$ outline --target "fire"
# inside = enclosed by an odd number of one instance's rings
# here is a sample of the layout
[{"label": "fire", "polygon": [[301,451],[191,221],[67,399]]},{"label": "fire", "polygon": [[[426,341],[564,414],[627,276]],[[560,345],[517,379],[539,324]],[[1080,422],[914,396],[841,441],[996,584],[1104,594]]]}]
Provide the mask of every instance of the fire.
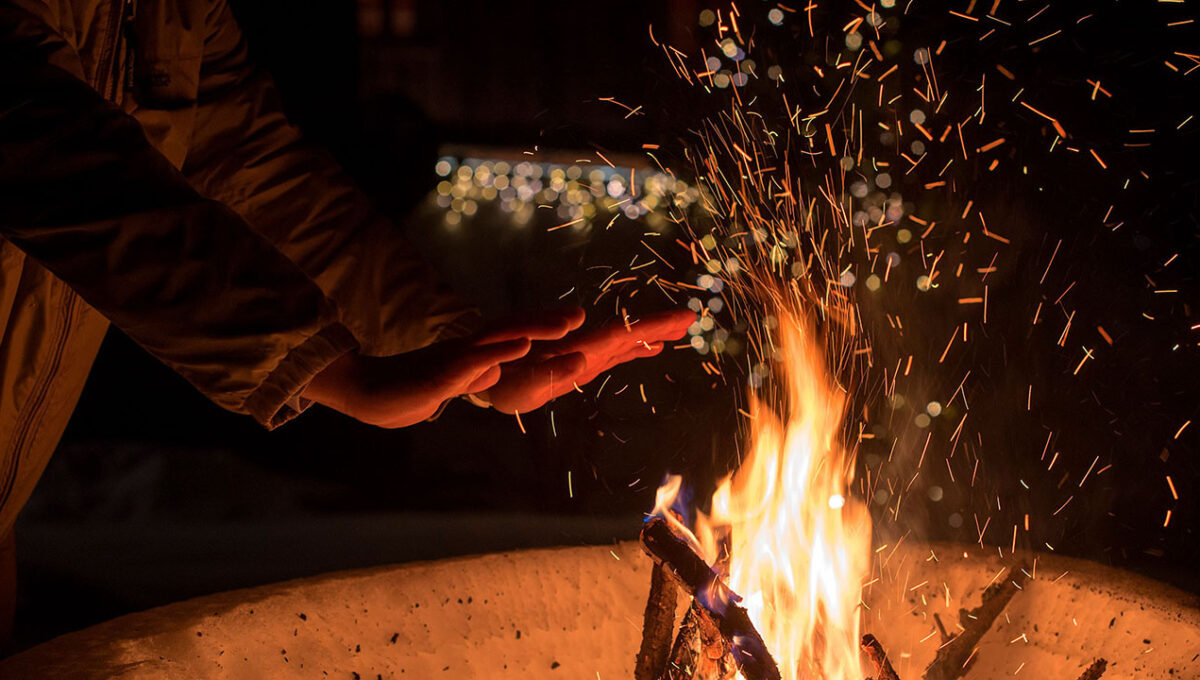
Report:
[{"label": "fire", "polygon": [[[847,492],[853,473],[853,456],[840,441],[846,402],[845,392],[829,377],[817,334],[806,319],[795,313],[780,313],[776,346],[781,353],[781,395],[776,404],[751,394],[749,456],[712,496],[712,516],[696,518],[696,539],[711,563],[719,558],[718,545],[728,546],[729,585],[737,592],[779,666],[785,680],[861,680],[864,676],[859,653],[861,588],[870,570],[871,523],[866,506]],[[662,490],[658,505],[664,510],[673,503],[679,480],[669,480],[675,487]]]}]

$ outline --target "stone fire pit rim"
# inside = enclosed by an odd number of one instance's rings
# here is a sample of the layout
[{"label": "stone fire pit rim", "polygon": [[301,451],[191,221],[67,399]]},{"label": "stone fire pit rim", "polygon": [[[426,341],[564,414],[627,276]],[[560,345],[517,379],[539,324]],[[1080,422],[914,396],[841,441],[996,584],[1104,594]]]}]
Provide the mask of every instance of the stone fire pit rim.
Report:
[{"label": "stone fire pit rim", "polygon": [[[334,572],[198,597],[126,615],[53,639],[0,662],[0,678],[13,669],[48,668],[68,657],[79,663],[94,660],[98,668],[128,649],[144,645],[150,639],[182,638],[212,627],[216,621],[243,616],[261,605],[293,604],[298,617],[306,606],[310,616],[337,599],[329,594],[363,591],[364,602],[372,590],[392,586],[406,577],[459,566],[487,569],[514,568],[552,561],[555,557],[578,551],[580,559],[634,559],[633,570],[642,551],[635,541],[612,544],[612,557],[608,557],[607,546],[578,546],[528,549],[448,558],[440,560],[384,565]],[[1017,555],[1037,564],[1037,579],[1057,579],[1078,590],[1089,590],[1132,605],[1162,612],[1180,623],[1200,628],[1200,596],[1140,575],[1090,561],[1051,554],[1019,551]],[[986,550],[975,544],[933,543],[904,546],[905,559],[936,559],[943,563],[967,559],[999,563],[995,549]]]}]

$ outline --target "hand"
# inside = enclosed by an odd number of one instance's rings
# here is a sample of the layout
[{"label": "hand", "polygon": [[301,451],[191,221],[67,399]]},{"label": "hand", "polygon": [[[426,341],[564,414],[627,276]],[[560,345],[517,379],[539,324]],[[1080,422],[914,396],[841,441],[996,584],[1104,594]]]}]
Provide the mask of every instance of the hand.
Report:
[{"label": "hand", "polygon": [[667,341],[680,339],[695,320],[695,313],[684,310],[659,313],[629,320],[628,324],[615,322],[584,333],[571,335],[559,340],[536,343],[527,357],[502,364],[500,379],[488,388],[471,393],[504,413],[520,413],[533,410],[553,399],[591,381],[614,366],[634,359],[658,355]]},{"label": "hand", "polygon": [[419,350],[389,357],[370,357],[351,352],[331,364],[314,378],[303,392],[303,396],[369,424],[390,428],[399,428],[427,420],[435,414],[448,399],[486,389],[500,380],[501,364],[526,356],[533,340],[552,340],[561,338],[583,322],[583,311],[574,309],[540,314],[526,320],[510,322],[502,327],[474,338],[440,342]]},{"label": "hand", "polygon": [[440,342],[424,349],[390,357],[367,357],[352,353],[342,357],[316,376],[303,395],[366,423],[395,429],[423,421],[434,415],[446,400],[465,394],[477,395],[508,414],[534,410],[550,400],[588,382],[615,364],[660,352],[664,341],[681,337],[695,318],[691,312],[670,312],[630,321],[629,326],[614,324],[568,338],[584,321],[583,310],[572,309],[540,314],[527,320],[510,322],[497,329],[469,339]]}]

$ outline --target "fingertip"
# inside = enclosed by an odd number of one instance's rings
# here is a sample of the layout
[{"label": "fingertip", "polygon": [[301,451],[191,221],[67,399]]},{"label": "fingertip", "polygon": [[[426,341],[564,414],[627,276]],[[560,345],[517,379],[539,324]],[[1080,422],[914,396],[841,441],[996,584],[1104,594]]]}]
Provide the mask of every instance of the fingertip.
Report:
[{"label": "fingertip", "polygon": [[577,329],[583,324],[586,319],[586,313],[584,309],[580,307],[571,307],[563,310],[563,317],[569,331]]},{"label": "fingertip", "polygon": [[508,361],[525,356],[529,352],[532,347],[532,342],[529,338],[521,337],[496,343],[481,348],[496,356],[498,361]]}]

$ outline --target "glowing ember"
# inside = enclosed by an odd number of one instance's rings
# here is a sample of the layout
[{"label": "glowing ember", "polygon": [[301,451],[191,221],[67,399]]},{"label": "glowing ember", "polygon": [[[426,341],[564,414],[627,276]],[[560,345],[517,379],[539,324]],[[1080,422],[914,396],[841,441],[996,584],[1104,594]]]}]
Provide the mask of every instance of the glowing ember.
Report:
[{"label": "glowing ember", "polygon": [[[719,546],[727,546],[729,585],[744,598],[743,603],[778,663],[785,679],[859,680],[865,675],[860,663],[860,591],[870,569],[871,521],[866,507],[846,492],[853,473],[853,459],[839,441],[845,409],[845,393],[829,378],[817,334],[803,316],[786,310],[779,312],[777,347],[781,353],[782,393],[777,405],[752,394],[750,414],[750,453],[738,470],[720,485],[712,499],[712,516],[698,516],[696,538],[709,562],[719,562]],[[678,506],[679,477],[671,477],[660,491],[656,511],[670,517],[669,507]]]}]

